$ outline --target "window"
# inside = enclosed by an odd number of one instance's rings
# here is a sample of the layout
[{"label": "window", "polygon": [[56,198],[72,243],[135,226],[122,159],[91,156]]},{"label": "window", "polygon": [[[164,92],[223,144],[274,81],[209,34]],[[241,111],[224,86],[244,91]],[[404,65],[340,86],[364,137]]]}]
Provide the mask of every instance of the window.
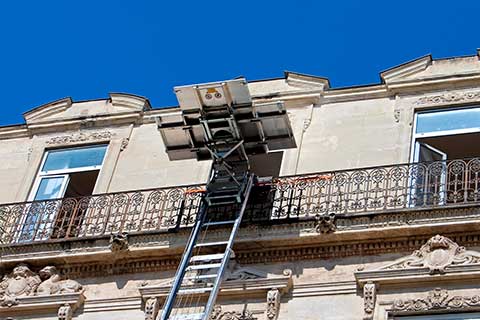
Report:
[{"label": "window", "polygon": [[[28,201],[43,201],[63,198],[76,197],[83,197],[92,195],[99,172],[101,168],[107,147],[107,145],[90,146],[64,149],[50,150],[45,153],[41,166]],[[27,213],[21,235],[21,240],[45,239],[51,236],[59,236],[58,231],[62,225],[72,222],[68,210],[61,210],[61,214],[57,211],[61,205],[61,200],[54,204],[46,202],[44,203],[32,204]],[[77,223],[80,217],[76,217]]]},{"label": "window", "polygon": [[435,315],[413,316],[399,316],[393,318],[396,320],[480,320],[480,313],[459,313],[457,314],[439,314]]},{"label": "window", "polygon": [[480,146],[478,142],[480,138],[480,107],[472,107],[468,108],[464,108],[444,110],[439,110],[417,113],[415,121],[414,144],[412,158],[413,162],[422,162],[473,157],[480,156]]},{"label": "window", "polygon": [[455,194],[459,194],[457,187],[464,187],[461,181],[456,181],[452,185],[447,174],[447,167],[451,160],[478,157],[480,154],[480,107],[469,107],[467,108],[455,108],[444,110],[423,111],[416,113],[412,147],[411,162],[429,163],[436,162],[436,164],[428,165],[423,167],[419,166],[415,178],[411,183],[412,195],[411,204],[417,206],[424,205],[445,204],[448,200],[449,190],[446,188],[455,188]]}]

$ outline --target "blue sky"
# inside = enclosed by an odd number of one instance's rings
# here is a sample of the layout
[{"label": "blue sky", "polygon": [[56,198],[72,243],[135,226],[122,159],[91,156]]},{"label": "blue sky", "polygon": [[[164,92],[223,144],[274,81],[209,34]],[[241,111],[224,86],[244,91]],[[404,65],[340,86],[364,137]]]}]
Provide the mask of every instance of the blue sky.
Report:
[{"label": "blue sky", "polygon": [[463,55],[474,55],[479,44],[478,23],[479,1],[260,1],[141,1],[101,0],[63,1],[17,1],[0,1],[0,70],[1,112],[0,125],[23,123],[22,113],[34,107],[69,95],[75,100],[106,98],[109,92],[126,92],[146,96],[154,107],[177,105],[172,86],[233,78],[242,75],[251,80],[284,76],[282,71],[287,70],[328,77],[333,87],[378,83],[380,71],[429,53],[435,58]]}]

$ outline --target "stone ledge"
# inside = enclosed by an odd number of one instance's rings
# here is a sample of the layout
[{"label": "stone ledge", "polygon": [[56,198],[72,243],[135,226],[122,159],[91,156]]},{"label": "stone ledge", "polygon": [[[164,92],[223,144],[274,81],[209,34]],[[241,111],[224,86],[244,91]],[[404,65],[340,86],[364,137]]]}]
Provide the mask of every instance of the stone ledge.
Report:
[{"label": "stone ledge", "polygon": [[[259,279],[236,280],[228,281],[224,281],[221,286],[219,294],[219,298],[226,297],[230,298],[248,295],[249,297],[256,296],[266,295],[267,292],[272,289],[278,289],[280,293],[285,294],[289,292],[293,285],[291,272],[282,276],[275,276],[271,278]],[[162,285],[140,287],[139,290],[143,301],[152,298],[159,298],[162,300],[166,298],[171,288],[170,283],[166,283]]]},{"label": "stone ledge", "polygon": [[82,305],[85,299],[83,293],[76,293],[62,294],[43,296],[33,296],[19,297],[12,301],[13,305],[0,307],[0,315],[4,316],[12,314],[36,312],[35,313],[56,312],[61,306],[69,305],[74,312],[80,305]]}]

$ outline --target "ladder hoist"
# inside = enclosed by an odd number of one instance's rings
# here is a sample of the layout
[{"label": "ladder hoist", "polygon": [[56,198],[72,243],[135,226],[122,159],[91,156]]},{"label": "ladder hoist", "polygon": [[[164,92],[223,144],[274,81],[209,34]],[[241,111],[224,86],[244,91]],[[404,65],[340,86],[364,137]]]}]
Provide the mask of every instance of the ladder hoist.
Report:
[{"label": "ladder hoist", "polygon": [[[207,320],[214,306],[229,260],[234,257],[233,244],[244,214],[250,194],[258,178],[251,169],[248,155],[266,153],[271,150],[295,147],[292,131],[283,104],[279,102],[254,105],[251,100],[246,80],[242,78],[229,81],[190,86],[176,87],[175,91],[180,104],[181,113],[176,112],[163,114],[156,119],[170,160],[178,160],[192,158],[199,160],[212,159],[212,167],[197,216],[170,291],[157,320]],[[208,229],[222,227],[229,230],[222,239],[209,237]],[[226,215],[211,214],[220,206],[227,206],[233,210]]]}]

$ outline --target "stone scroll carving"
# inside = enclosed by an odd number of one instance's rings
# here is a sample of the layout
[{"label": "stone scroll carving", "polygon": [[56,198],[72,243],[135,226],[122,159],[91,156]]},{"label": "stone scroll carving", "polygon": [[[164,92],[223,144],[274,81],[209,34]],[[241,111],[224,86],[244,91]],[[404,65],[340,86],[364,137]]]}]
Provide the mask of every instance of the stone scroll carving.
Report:
[{"label": "stone scroll carving", "polygon": [[476,307],[480,306],[480,295],[466,296],[458,296],[450,295],[448,291],[439,287],[428,293],[426,297],[414,299],[396,300],[391,307],[391,311],[421,311],[440,310],[463,309],[467,309],[471,307]]},{"label": "stone scroll carving", "polygon": [[145,320],[155,320],[159,311],[160,305],[159,300],[156,298],[149,298],[145,303]]},{"label": "stone scroll carving", "polygon": [[63,279],[54,266],[48,266],[42,269],[38,274],[30,270],[30,268],[25,264],[18,264],[10,274],[5,275],[0,283],[0,306],[7,307],[11,307],[20,303],[18,298],[30,296],[45,296],[79,292],[82,290],[82,286],[76,281]]},{"label": "stone scroll carving", "polygon": [[265,314],[267,319],[270,320],[275,320],[278,318],[280,305],[280,301],[281,295],[279,290],[275,288],[267,292],[267,305]]},{"label": "stone scroll carving", "polygon": [[480,263],[480,253],[475,251],[470,251],[459,245],[448,238],[440,235],[436,235],[427,241],[420,249],[415,251],[411,255],[399,259],[381,268],[380,270],[403,269],[413,268],[417,267],[420,268],[424,267],[429,268],[430,273],[444,273],[446,268],[453,265],[462,265]]},{"label": "stone scroll carving", "polygon": [[73,311],[70,305],[68,304],[64,304],[66,305],[61,306],[58,311],[58,320],[72,320],[73,315]]},{"label": "stone scroll carving", "polygon": [[239,312],[231,311],[223,312],[221,306],[217,305],[216,305],[210,315],[209,320],[256,320],[257,318],[253,316],[253,315],[250,311],[246,310]]},{"label": "stone scroll carving", "polygon": [[364,318],[365,320],[369,320],[373,319],[374,312],[375,308],[376,298],[376,286],[373,282],[369,282],[364,285],[363,291],[364,303],[364,310],[365,314]]}]

